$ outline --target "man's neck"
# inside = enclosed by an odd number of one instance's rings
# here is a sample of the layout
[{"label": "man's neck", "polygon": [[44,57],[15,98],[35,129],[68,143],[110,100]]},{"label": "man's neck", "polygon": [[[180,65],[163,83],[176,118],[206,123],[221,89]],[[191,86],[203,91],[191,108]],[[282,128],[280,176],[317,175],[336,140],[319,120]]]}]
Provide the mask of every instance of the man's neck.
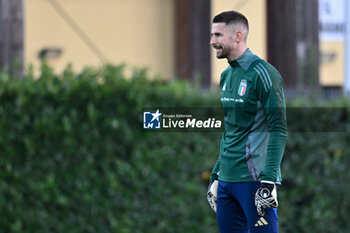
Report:
[{"label": "man's neck", "polygon": [[232,61],[237,59],[247,50],[247,46],[245,44],[239,47],[227,58],[229,60],[227,61]]}]

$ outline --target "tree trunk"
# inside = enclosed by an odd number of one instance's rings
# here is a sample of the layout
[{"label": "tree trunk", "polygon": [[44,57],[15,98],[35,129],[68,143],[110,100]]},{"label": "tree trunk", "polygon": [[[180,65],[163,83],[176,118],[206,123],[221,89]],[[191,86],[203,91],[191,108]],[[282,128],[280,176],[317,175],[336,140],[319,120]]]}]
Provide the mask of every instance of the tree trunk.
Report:
[{"label": "tree trunk", "polygon": [[318,15],[318,0],[267,0],[268,49],[268,61],[272,64],[280,71],[285,82],[286,90],[293,91],[310,87],[318,86],[319,71],[319,62]]},{"label": "tree trunk", "polygon": [[176,45],[175,49],[176,59],[176,75],[181,79],[192,80],[199,76],[201,80],[201,86],[208,89],[210,86],[210,40],[210,0],[175,0],[176,8]]},{"label": "tree trunk", "polygon": [[21,77],[23,73],[23,8],[23,4],[22,0],[0,0],[0,70],[6,70],[13,77]]}]

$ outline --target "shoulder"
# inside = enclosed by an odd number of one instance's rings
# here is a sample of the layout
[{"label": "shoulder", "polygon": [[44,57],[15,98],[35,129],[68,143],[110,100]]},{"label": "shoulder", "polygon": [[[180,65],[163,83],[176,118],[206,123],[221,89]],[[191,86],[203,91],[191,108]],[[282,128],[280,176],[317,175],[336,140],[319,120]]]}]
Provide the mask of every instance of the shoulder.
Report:
[{"label": "shoulder", "polygon": [[221,77],[223,77],[227,75],[231,70],[232,69],[230,65],[221,73]]},{"label": "shoulder", "polygon": [[251,65],[249,69],[256,74],[255,76],[258,82],[258,80],[262,82],[265,87],[270,87],[277,84],[282,84],[283,86],[283,81],[281,76],[277,69],[269,63],[263,59],[259,58],[254,62]]},{"label": "shoulder", "polygon": [[277,69],[272,65],[266,61],[260,58],[251,64],[250,69],[257,73],[257,75],[265,74],[270,76],[274,78],[281,78],[281,76]]}]

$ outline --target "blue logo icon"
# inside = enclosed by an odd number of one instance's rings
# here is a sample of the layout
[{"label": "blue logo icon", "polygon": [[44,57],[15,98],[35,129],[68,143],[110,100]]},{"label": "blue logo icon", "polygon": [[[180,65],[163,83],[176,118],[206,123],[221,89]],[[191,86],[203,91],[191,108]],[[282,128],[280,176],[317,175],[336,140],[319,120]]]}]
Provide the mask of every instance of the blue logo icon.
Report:
[{"label": "blue logo icon", "polygon": [[143,128],[146,129],[160,129],[161,127],[161,114],[158,109],[156,112],[143,112]]}]

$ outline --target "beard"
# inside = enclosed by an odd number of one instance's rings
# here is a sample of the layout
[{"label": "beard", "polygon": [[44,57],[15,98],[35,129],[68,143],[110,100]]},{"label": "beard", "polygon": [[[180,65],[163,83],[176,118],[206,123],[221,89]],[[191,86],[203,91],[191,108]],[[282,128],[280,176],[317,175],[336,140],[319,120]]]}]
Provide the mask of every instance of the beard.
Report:
[{"label": "beard", "polygon": [[216,48],[215,46],[216,52],[216,57],[219,59],[228,58],[229,53],[230,55],[230,50],[231,49],[227,48],[221,46],[217,46]]}]

